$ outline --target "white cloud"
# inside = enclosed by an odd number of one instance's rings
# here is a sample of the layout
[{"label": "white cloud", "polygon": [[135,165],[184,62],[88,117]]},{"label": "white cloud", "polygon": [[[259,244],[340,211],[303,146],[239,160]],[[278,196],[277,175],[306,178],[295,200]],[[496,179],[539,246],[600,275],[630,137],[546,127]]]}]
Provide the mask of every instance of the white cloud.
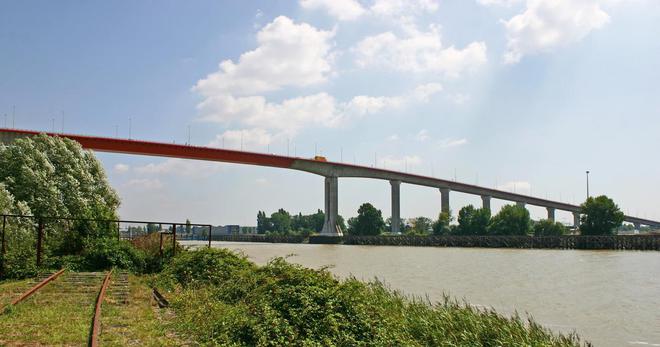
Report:
[{"label": "white cloud", "polygon": [[415,88],[413,95],[417,100],[425,102],[429,101],[430,96],[431,96],[442,91],[443,89],[442,85],[438,83],[429,83],[427,84],[421,85]]},{"label": "white cloud", "polygon": [[505,63],[518,63],[523,56],[549,51],[581,40],[592,31],[600,28],[609,22],[609,15],[601,9],[599,0],[528,0],[524,12],[515,16],[507,21],[503,21],[507,32],[508,50],[504,56]]},{"label": "white cloud", "polygon": [[126,164],[118,163],[120,164],[116,164],[113,169],[116,173],[122,174],[126,173],[130,170],[130,166]]},{"label": "white cloud", "polygon": [[206,161],[200,161],[174,158],[170,158],[158,163],[152,163],[135,168],[135,172],[142,175],[158,175],[171,174],[190,177],[207,177],[220,170],[221,170],[224,164]]},{"label": "white cloud", "polygon": [[321,93],[288,99],[278,103],[269,103],[263,96],[236,97],[225,95],[209,98],[199,105],[202,120],[227,124],[239,123],[245,126],[263,129],[272,129],[280,136],[295,136],[302,128],[311,126],[320,127],[335,127],[347,122],[353,118],[372,114],[386,110],[402,107],[411,102],[428,102],[431,97],[442,90],[442,86],[436,82],[417,86],[412,92],[397,96],[368,96],[362,95],[356,96],[347,102],[339,102],[333,97],[326,93]]},{"label": "white cloud", "polygon": [[387,137],[387,141],[394,142],[398,141],[400,139],[398,135],[399,134],[393,134]]},{"label": "white cloud", "polygon": [[237,122],[247,126],[272,129],[294,135],[303,127],[311,125],[329,127],[335,126],[339,121],[340,114],[336,111],[337,103],[334,98],[326,93],[317,94],[287,99],[280,103],[269,103],[263,96],[237,97],[222,95],[206,99],[198,108],[202,114],[201,120],[230,124]]},{"label": "white cloud", "polygon": [[438,9],[439,5],[437,0],[375,0],[373,4],[370,8],[371,13],[376,15],[392,17],[416,15],[423,13],[433,13]]},{"label": "white cloud", "polygon": [[361,115],[373,114],[381,111],[385,109],[389,109],[399,107],[403,105],[406,99],[398,96],[390,97],[381,96],[377,97],[360,95],[353,98],[346,105],[346,109],[350,114]]},{"label": "white cloud", "polygon": [[442,148],[449,148],[461,146],[465,145],[469,142],[466,138],[456,139],[452,138],[448,138],[441,141],[440,146]]},{"label": "white cloud", "polygon": [[449,94],[446,96],[450,99],[449,100],[458,105],[460,105],[464,104],[470,100],[471,99],[470,95],[461,93],[451,93],[453,94]]},{"label": "white cloud", "polygon": [[422,159],[416,155],[407,155],[409,156],[400,157],[386,156],[380,159],[379,160],[379,167],[381,167],[392,170],[398,170],[403,171],[413,167],[417,167],[422,164]]},{"label": "white cloud", "polygon": [[430,137],[428,130],[424,129],[423,129],[419,131],[416,136],[417,141],[422,142],[424,142],[431,138]]},{"label": "white cloud", "polygon": [[277,90],[285,86],[307,86],[325,81],[331,70],[332,56],[330,52],[334,35],[334,31],[323,31],[305,23],[296,24],[290,19],[284,16],[279,16],[260,30],[257,35],[258,48],[242,54],[237,63],[230,60],[221,61],[219,70],[198,81],[194,89],[206,98],[229,94],[236,95],[246,95]]},{"label": "white cloud", "polygon": [[511,181],[497,186],[497,189],[507,191],[520,193],[525,192],[530,192],[531,190],[531,185],[529,182],[525,181]]},{"label": "white cloud", "polygon": [[272,142],[275,137],[265,130],[260,128],[254,128],[252,129],[228,130],[221,134],[217,135],[215,139],[211,141],[207,146],[212,147],[230,149],[241,149],[241,147],[245,150],[267,146],[272,143]]},{"label": "white cloud", "polygon": [[346,21],[355,20],[366,12],[365,8],[356,0],[300,0],[301,7],[308,9],[320,9],[325,11],[330,15],[342,21]]},{"label": "white cloud", "polygon": [[431,25],[428,32],[420,31],[414,28],[407,28],[405,37],[400,37],[389,31],[373,36],[366,37],[355,46],[353,50],[356,54],[356,63],[362,67],[383,67],[408,72],[425,72],[440,73],[450,77],[456,77],[466,72],[472,71],[487,61],[486,52],[487,48],[485,42],[473,42],[462,49],[458,49],[453,46],[445,47],[442,42],[439,27]]},{"label": "white cloud", "polygon": [[525,1],[523,0],[477,0],[478,3],[485,6],[504,6],[509,7],[516,4],[522,3]]},{"label": "white cloud", "polygon": [[328,15],[336,18],[341,21],[346,21],[353,20],[366,15],[382,18],[389,18],[399,20],[405,22],[412,16],[417,16],[423,13],[432,13],[438,10],[439,5],[437,0],[375,0],[369,8],[366,8],[356,0],[300,0],[299,2],[302,8],[313,10],[319,9],[326,11]]},{"label": "white cloud", "polygon": [[133,179],[127,182],[126,186],[134,189],[151,190],[160,190],[163,186],[162,182],[158,179],[148,179]]}]

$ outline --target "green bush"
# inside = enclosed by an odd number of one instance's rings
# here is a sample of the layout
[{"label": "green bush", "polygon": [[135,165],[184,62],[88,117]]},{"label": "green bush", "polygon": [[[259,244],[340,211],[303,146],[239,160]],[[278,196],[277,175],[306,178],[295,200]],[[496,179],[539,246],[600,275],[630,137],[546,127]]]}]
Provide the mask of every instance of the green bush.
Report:
[{"label": "green bush", "polygon": [[203,249],[179,254],[167,265],[160,277],[173,286],[168,296],[177,318],[174,328],[194,342],[203,345],[252,346],[275,346],[288,345],[311,346],[562,346],[576,346],[581,344],[577,336],[554,335],[530,320],[526,321],[516,316],[511,318],[502,316],[491,310],[482,310],[447,299],[432,306],[428,301],[406,297],[378,282],[365,283],[352,278],[340,281],[324,269],[314,270],[286,262],[283,258],[276,258],[264,266],[256,266],[241,256],[226,250]]},{"label": "green bush", "polygon": [[168,263],[163,270],[161,278],[165,278],[169,281],[174,281],[175,283],[184,287],[197,287],[207,285],[219,285],[231,280],[236,277],[238,273],[244,270],[253,270],[255,266],[243,256],[237,254],[225,249],[204,248],[193,251],[181,252]]},{"label": "green bush", "polygon": [[555,222],[551,220],[544,219],[539,221],[535,223],[533,227],[533,231],[535,236],[555,236],[562,235],[566,234],[567,230],[565,226],[559,222]]},{"label": "green bush", "polygon": [[135,272],[142,272],[145,268],[145,257],[144,253],[135,248],[127,241],[123,241],[112,238],[101,238],[99,239],[90,239],[86,240],[82,255],[84,259],[86,267],[91,270],[107,269],[113,267],[129,270]]}]

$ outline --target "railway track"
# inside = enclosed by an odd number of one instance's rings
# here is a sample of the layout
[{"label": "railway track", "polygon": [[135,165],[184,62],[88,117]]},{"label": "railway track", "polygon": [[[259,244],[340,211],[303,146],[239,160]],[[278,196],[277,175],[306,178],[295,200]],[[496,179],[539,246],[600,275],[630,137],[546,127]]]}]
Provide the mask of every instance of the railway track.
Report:
[{"label": "railway track", "polygon": [[[66,321],[63,325],[54,320],[69,320],[71,327],[79,328],[85,325],[83,321],[88,320],[88,338],[86,342],[88,346],[98,346],[99,336],[101,332],[101,315],[103,303],[109,292],[112,300],[124,304],[128,302],[127,293],[127,274],[122,272],[114,276],[117,280],[113,280],[113,270],[104,273],[96,272],[67,272],[63,269],[44,278],[39,278],[36,284],[12,300],[7,306],[16,306],[10,310],[17,313],[18,334],[12,339],[0,341],[0,346],[4,342],[11,342],[15,339],[18,344],[23,343],[25,338],[21,333],[27,329],[20,329],[21,321],[26,325],[32,325],[31,329],[37,330],[36,339],[41,341],[39,331],[51,329],[66,330]],[[82,331],[71,332],[71,336],[80,336]],[[39,329],[39,321],[43,322],[43,329]],[[109,290],[111,282],[116,282],[113,287]],[[28,340],[35,339],[33,334]],[[86,316],[92,311],[92,317]],[[6,312],[4,308],[1,312]],[[62,311],[60,315],[58,311]]]}]

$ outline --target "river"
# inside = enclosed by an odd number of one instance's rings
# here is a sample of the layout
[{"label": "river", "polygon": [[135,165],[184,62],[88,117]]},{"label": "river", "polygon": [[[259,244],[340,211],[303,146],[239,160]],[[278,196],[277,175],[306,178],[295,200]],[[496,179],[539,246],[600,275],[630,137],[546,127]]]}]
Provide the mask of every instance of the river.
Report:
[{"label": "river", "polygon": [[[288,260],[312,268],[332,265],[330,271],[340,277],[353,276],[366,280],[377,278],[406,294],[427,296],[433,301],[442,300],[443,292],[477,306],[492,307],[502,314],[526,313],[551,330],[565,332],[576,331],[582,338],[593,342],[595,346],[660,346],[660,252],[612,251],[495,249],[326,245],[214,242],[212,246],[240,250],[256,263],[263,264],[273,257],[295,254]],[[204,242],[182,241],[189,245],[205,244]]]}]

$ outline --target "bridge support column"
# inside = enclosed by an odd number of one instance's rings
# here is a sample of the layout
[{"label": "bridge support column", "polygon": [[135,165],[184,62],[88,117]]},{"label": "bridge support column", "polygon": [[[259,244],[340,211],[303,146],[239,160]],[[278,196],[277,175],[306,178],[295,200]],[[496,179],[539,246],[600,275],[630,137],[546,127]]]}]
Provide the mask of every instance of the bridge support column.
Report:
[{"label": "bridge support column", "polygon": [[578,212],[573,212],[573,217],[574,221],[573,222],[573,226],[576,228],[578,228],[580,224],[580,213]]},{"label": "bridge support column", "polygon": [[449,197],[450,189],[448,188],[439,188],[439,189],[441,193],[441,212],[443,212],[449,214],[450,212],[450,208]]},{"label": "bridge support column", "polygon": [[484,209],[491,210],[491,203],[490,205],[491,200],[491,196],[481,196],[482,202],[482,208]]},{"label": "bridge support column", "polygon": [[635,223],[633,224],[635,229],[636,230],[638,230],[638,232],[641,228],[641,224],[639,223]]},{"label": "bridge support column", "polygon": [[325,177],[325,222],[321,234],[337,236],[339,235],[337,228],[338,206],[338,177]]},{"label": "bridge support column", "polygon": [[547,219],[554,222],[555,220],[555,208],[549,207],[547,207]]},{"label": "bridge support column", "polygon": [[400,187],[401,181],[395,180],[390,180],[391,188],[391,232],[396,233],[400,232]]},{"label": "bridge support column", "polygon": [[525,208],[525,203],[523,202],[516,202],[516,205],[519,207]]}]

